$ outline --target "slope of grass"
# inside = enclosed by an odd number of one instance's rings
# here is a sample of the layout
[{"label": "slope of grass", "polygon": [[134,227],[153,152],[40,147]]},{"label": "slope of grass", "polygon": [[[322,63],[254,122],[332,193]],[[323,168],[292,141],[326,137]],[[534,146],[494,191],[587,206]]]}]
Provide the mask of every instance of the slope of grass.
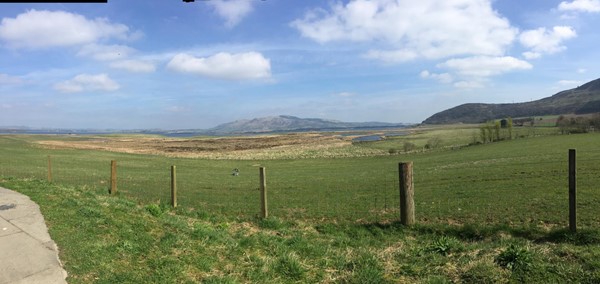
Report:
[{"label": "slope of grass", "polygon": [[567,283],[597,283],[600,279],[600,232],[596,230],[584,230],[574,235],[561,230],[544,230],[539,228],[495,226],[418,225],[409,229],[395,223],[343,224],[274,218],[263,220],[243,220],[196,210],[181,208],[174,210],[155,204],[142,204],[124,197],[109,197],[102,191],[81,187],[60,186],[37,180],[4,178],[0,180],[0,185],[26,194],[39,204],[44,215],[51,235],[60,248],[60,256],[69,274],[68,283],[364,283]]}]

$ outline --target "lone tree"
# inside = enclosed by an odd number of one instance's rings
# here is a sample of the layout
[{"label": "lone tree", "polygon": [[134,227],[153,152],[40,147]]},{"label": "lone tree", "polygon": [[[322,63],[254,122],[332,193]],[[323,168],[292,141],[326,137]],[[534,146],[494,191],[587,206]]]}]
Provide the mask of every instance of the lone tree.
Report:
[{"label": "lone tree", "polygon": [[507,127],[510,141],[511,140],[513,139],[513,119],[510,117],[508,117],[507,120]]},{"label": "lone tree", "polygon": [[494,141],[493,138],[494,138],[493,133],[493,125],[489,123],[485,125],[487,126],[486,127],[488,142],[492,142]]}]

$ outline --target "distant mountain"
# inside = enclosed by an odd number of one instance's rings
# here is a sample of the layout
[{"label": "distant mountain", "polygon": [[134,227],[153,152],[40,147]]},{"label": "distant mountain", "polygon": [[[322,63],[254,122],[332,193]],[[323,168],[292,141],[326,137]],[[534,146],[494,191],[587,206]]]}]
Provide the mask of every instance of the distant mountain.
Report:
[{"label": "distant mountain", "polygon": [[568,114],[572,113],[579,114],[593,113],[600,112],[600,79],[597,79],[576,88],[560,92],[550,97],[530,102],[506,104],[494,104],[472,103],[464,104],[435,114],[423,121],[424,124],[474,123],[479,123],[494,119],[508,117],[520,117],[549,115]]},{"label": "distant mountain", "polygon": [[369,129],[394,128],[399,128],[408,126],[411,124],[397,123],[371,122],[345,122],[315,118],[300,118],[292,116],[282,115],[276,116],[239,120],[219,125],[213,128],[207,129],[184,129],[172,130],[150,129],[115,130],[97,129],[69,129],[47,128],[31,128],[22,126],[0,127],[0,134],[90,134],[106,134],[117,133],[140,134],[154,134],[175,137],[185,137],[207,135],[221,135],[244,134],[279,132],[306,131],[352,130]]},{"label": "distant mountain", "polygon": [[351,122],[343,122],[335,120],[331,120],[315,118],[300,118],[293,116],[282,115],[278,116],[274,116],[250,119],[238,120],[232,122],[219,125],[206,131],[207,133],[214,134],[256,133],[280,132],[295,131],[328,130],[351,129],[379,128],[402,127],[407,125],[400,123],[396,124],[392,123],[374,122],[361,122],[357,123]]}]

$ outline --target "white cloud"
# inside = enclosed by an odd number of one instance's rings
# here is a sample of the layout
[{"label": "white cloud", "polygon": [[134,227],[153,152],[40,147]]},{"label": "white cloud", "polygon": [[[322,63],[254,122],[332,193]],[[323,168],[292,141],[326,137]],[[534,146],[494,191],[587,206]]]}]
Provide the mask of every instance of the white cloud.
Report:
[{"label": "white cloud", "polygon": [[587,12],[600,12],[600,0],[575,0],[571,2],[564,1],[559,4],[558,8],[560,11],[564,11]]},{"label": "white cloud", "polygon": [[437,65],[438,68],[444,68],[452,70],[461,76],[470,77],[487,77],[501,74],[515,70],[524,70],[531,69],[533,66],[527,62],[508,56],[499,57],[478,56],[472,57],[457,59],[451,59],[443,63]]},{"label": "white cloud", "polygon": [[236,80],[267,79],[271,77],[271,68],[270,61],[261,54],[256,52],[252,52],[233,54],[221,52],[209,57],[199,58],[183,53],[175,55],[171,61],[167,64],[167,68],[178,72],[195,74],[217,79]]},{"label": "white cloud", "polygon": [[579,68],[578,70],[577,68],[577,73],[582,74],[586,73],[587,71],[587,69],[583,68]]},{"label": "white cloud", "polygon": [[448,73],[443,73],[439,74],[435,73],[430,73],[429,71],[425,70],[420,73],[420,77],[424,79],[432,79],[436,80],[441,83],[451,83],[455,80],[454,79],[452,75]]},{"label": "white cloud", "polygon": [[156,68],[154,64],[150,62],[138,60],[121,60],[123,61],[118,61],[110,63],[110,67],[119,69],[123,69],[131,72],[140,73],[149,73],[153,72],[157,69]]},{"label": "white cloud", "polygon": [[64,93],[74,93],[88,91],[114,91],[119,89],[120,87],[116,82],[109,78],[107,74],[90,75],[88,74],[80,74],[69,80],[55,84],[54,89]]},{"label": "white cloud", "polygon": [[15,48],[32,48],[30,49],[53,47],[69,46],[86,44],[95,42],[101,39],[113,38],[122,39],[127,39],[135,35],[130,35],[128,27],[122,24],[111,23],[105,18],[98,18],[91,20],[81,15],[62,11],[30,10],[21,14],[14,18],[3,18],[0,24],[0,39],[6,42],[8,46]]},{"label": "white cloud", "polygon": [[80,51],[76,54],[79,56],[87,56],[97,60],[105,61],[109,61],[123,59],[136,52],[136,50],[130,47],[123,45],[111,45],[93,44],[89,44],[82,47]]},{"label": "white cloud", "polygon": [[577,35],[574,29],[568,26],[555,26],[552,30],[548,30],[545,28],[540,28],[533,30],[528,30],[521,33],[519,37],[520,43],[524,46],[531,49],[531,52],[522,54],[529,59],[538,58],[543,54],[553,54],[564,50],[567,48],[562,43],[566,40],[576,37]]},{"label": "white cloud", "polygon": [[22,82],[22,79],[18,77],[13,76],[6,74],[0,73],[0,85],[14,84],[18,84]]},{"label": "white cloud", "polygon": [[367,57],[374,58],[390,62],[401,62],[419,58],[436,59],[459,55],[477,55],[500,56],[514,40],[517,34],[517,29],[512,27],[507,19],[500,16],[492,7],[490,0],[423,0],[419,1],[405,0],[351,0],[348,4],[336,3],[328,10],[318,9],[307,13],[304,18],[293,21],[290,25],[295,28],[305,37],[321,43],[340,41],[346,41],[374,43],[380,46],[368,53]]},{"label": "white cloud", "polygon": [[215,9],[215,10],[222,18],[226,20],[226,26],[230,28],[235,26],[246,16],[253,10],[253,2],[250,0],[213,0],[206,3],[211,6]]}]

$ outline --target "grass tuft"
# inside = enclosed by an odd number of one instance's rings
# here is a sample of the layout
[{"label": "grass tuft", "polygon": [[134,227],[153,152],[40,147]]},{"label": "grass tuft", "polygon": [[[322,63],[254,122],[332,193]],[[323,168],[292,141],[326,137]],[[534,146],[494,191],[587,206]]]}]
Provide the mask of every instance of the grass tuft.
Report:
[{"label": "grass tuft", "polygon": [[515,271],[519,270],[524,271],[528,270],[532,265],[533,261],[532,254],[528,248],[513,244],[510,244],[508,248],[503,251],[495,258],[495,262],[504,268]]},{"label": "grass tuft", "polygon": [[276,258],[278,259],[274,262],[273,269],[277,274],[282,276],[287,279],[294,280],[302,280],[305,273],[305,269],[303,267],[301,262],[296,254],[292,253],[288,253]]},{"label": "grass tuft", "polygon": [[155,217],[159,217],[164,213],[162,208],[157,204],[149,204],[145,206],[145,208],[151,215]]},{"label": "grass tuft", "polygon": [[453,252],[457,252],[463,250],[463,245],[456,239],[452,237],[442,236],[433,241],[433,243],[428,247],[428,251],[440,254],[445,256]]}]

